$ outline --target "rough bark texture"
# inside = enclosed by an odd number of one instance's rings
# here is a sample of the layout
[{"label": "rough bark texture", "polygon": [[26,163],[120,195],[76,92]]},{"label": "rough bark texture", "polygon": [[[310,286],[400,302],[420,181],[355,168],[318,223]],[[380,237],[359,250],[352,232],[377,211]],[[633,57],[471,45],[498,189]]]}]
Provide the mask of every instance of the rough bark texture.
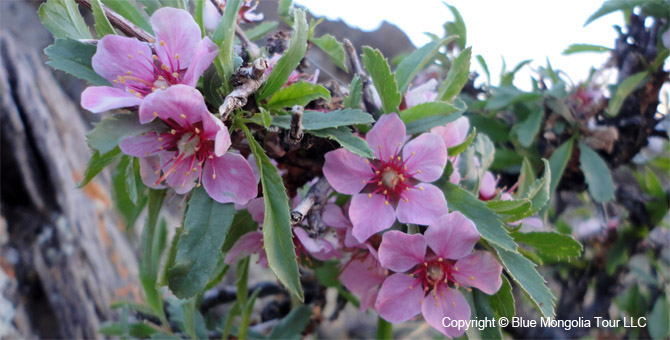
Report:
[{"label": "rough bark texture", "polygon": [[[100,323],[115,318],[109,304],[115,300],[139,299],[137,259],[123,232],[123,226],[115,215],[109,194],[109,176],[100,176],[82,190],[76,187],[82,178],[90,153],[84,139],[88,128],[77,103],[72,101],[40,58],[39,49],[7,32],[0,34],[0,72],[2,156],[0,242],[0,338],[99,338]],[[40,25],[37,21],[24,25]]]}]

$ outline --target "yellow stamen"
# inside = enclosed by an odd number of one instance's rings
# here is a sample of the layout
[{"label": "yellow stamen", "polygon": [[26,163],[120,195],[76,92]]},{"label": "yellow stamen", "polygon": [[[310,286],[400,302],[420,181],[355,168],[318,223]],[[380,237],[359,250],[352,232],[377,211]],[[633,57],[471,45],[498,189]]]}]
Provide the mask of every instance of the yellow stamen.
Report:
[{"label": "yellow stamen", "polygon": [[438,260],[439,262],[443,262],[443,258],[441,257],[439,257]]},{"label": "yellow stamen", "polygon": [[413,290],[413,286],[409,286],[409,289],[412,290]]},{"label": "yellow stamen", "polygon": [[456,307],[456,303],[452,301],[452,306],[455,307]]},{"label": "yellow stamen", "polygon": [[158,137],[158,141],[161,142],[163,141],[163,138],[162,137]]},{"label": "yellow stamen", "polygon": [[372,194],[368,194],[368,198],[372,198]]},{"label": "yellow stamen", "polygon": [[180,114],[180,116],[183,120],[184,119],[187,117],[183,114]]},{"label": "yellow stamen", "polygon": [[216,178],[216,174],[213,174],[212,177],[214,180]]},{"label": "yellow stamen", "polygon": [[158,115],[158,113],[157,112],[153,112],[153,114],[156,118]]},{"label": "yellow stamen", "polygon": [[459,272],[458,267],[455,266],[453,267],[454,271],[458,272],[458,270]]},{"label": "yellow stamen", "polygon": [[175,54],[174,57],[175,59],[179,59],[180,58],[179,54]]},{"label": "yellow stamen", "polygon": [[173,77],[178,78],[179,76],[180,75],[176,72],[173,72],[172,75]]},{"label": "yellow stamen", "polygon": [[152,55],[152,59],[155,60],[159,59],[158,58],[157,55]]},{"label": "yellow stamen", "polygon": [[141,94],[140,93],[136,93],[135,96],[139,98],[141,97]]},{"label": "yellow stamen", "polygon": [[196,127],[195,129],[195,133],[197,134],[201,133],[200,132],[199,128]]},{"label": "yellow stamen", "polygon": [[404,198],[405,202],[409,202],[408,198]]},{"label": "yellow stamen", "polygon": [[470,276],[470,278],[469,276],[470,280],[475,280],[474,276]]},{"label": "yellow stamen", "polygon": [[423,172],[421,170],[417,170],[417,173],[420,174]]},{"label": "yellow stamen", "polygon": [[422,191],[425,189],[422,187],[418,187],[419,190]]},{"label": "yellow stamen", "polygon": [[385,201],[385,205],[389,205],[389,201]]},{"label": "yellow stamen", "polygon": [[133,57],[135,56],[133,56],[129,54],[128,53],[128,58],[131,59],[135,58]]},{"label": "yellow stamen", "polygon": [[132,73],[129,69],[127,72],[128,75],[132,75]]},{"label": "yellow stamen", "polygon": [[176,130],[174,129],[172,129],[171,132],[172,135],[175,135],[176,134]]},{"label": "yellow stamen", "polygon": [[142,55],[143,52],[141,51],[136,52],[139,54],[137,55]]},{"label": "yellow stamen", "polygon": [[165,41],[161,40],[160,42],[160,46],[165,46]]}]

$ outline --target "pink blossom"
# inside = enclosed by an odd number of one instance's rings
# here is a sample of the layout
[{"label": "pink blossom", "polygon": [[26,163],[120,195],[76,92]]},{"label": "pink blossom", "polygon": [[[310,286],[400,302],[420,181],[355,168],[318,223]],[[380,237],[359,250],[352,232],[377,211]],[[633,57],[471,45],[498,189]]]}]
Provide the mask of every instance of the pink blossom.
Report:
[{"label": "pink blossom", "polygon": [[401,111],[405,108],[409,108],[420,104],[434,101],[437,97],[437,93],[435,90],[437,86],[437,81],[434,79],[430,79],[425,83],[421,85],[411,89],[407,91],[404,97],[404,107],[401,103]]},{"label": "pink blossom", "polygon": [[491,171],[486,171],[482,177],[479,188],[479,198],[484,201],[490,200],[496,197],[498,193],[497,185],[498,181]]},{"label": "pink blossom", "polygon": [[[258,5],[258,1],[255,1],[252,6],[252,0],[245,0],[243,3],[238,12],[238,16],[237,23],[244,22],[249,23],[265,19],[263,13],[254,13]],[[205,3],[204,14],[204,26],[209,30],[215,30],[222,17],[219,11],[211,1],[207,0]],[[220,9],[222,12],[225,8],[226,0],[220,0],[219,2],[223,5]]]},{"label": "pink blossom", "polygon": [[129,155],[146,159],[140,163],[144,174],[143,179],[148,186],[156,186],[164,181],[179,194],[187,193],[196,185],[203,185],[208,194],[215,200],[222,203],[234,202],[240,204],[244,204],[257,195],[257,185],[250,165],[244,157],[235,153],[227,152],[231,145],[228,129],[208,111],[202,96],[196,89],[185,85],[176,85],[164,90],[159,90],[147,96],[140,107],[139,117],[142,124],[147,123],[157,118],[163,123],[158,129],[124,139],[120,145],[122,151]]},{"label": "pink blossom", "polygon": [[448,148],[462,144],[466,140],[470,126],[469,121],[466,117],[461,117],[456,120],[445,125],[432,128],[430,132],[437,134],[442,137],[442,139],[446,147]]},{"label": "pink blossom", "polygon": [[[289,76],[288,80],[282,87],[286,87],[300,81],[304,81],[316,84],[318,80],[319,73],[321,72],[317,69],[312,75],[298,72],[297,70],[293,70]],[[281,54],[274,54],[268,61],[268,66],[265,71],[266,75],[269,75],[276,64],[282,56]]]},{"label": "pink blossom", "polygon": [[442,320],[446,316],[454,320],[468,320],[470,316],[470,307],[458,288],[463,287],[467,289],[474,287],[489,295],[496,293],[502,283],[501,277],[502,267],[489,252],[473,250],[480,237],[473,223],[457,211],[441,217],[435,224],[431,224],[424,234],[407,234],[393,230],[383,234],[379,252],[379,259],[382,266],[396,273],[389,276],[383,283],[374,307],[382,318],[394,323],[405,322],[421,312],[427,323],[449,337],[457,337],[463,334],[464,329],[443,327]]},{"label": "pink blossom", "polygon": [[387,276],[387,271],[381,266],[376,251],[371,247],[367,250],[357,250],[349,261],[345,265],[339,277],[340,280],[345,287],[359,297],[360,303],[360,310],[365,311],[368,307],[373,307],[378,296],[380,286]]},{"label": "pink blossom", "polygon": [[448,212],[446,201],[441,190],[430,183],[441,177],[447,161],[447,152],[439,136],[431,133],[425,133],[405,144],[407,138],[405,126],[396,113],[383,115],[366,135],[367,143],[377,154],[375,158],[370,160],[356,155],[345,149],[340,149],[326,153],[323,171],[325,176],[336,191],[353,196],[349,210],[349,217],[353,226],[353,236],[360,242],[367,240],[371,235],[389,228],[397,218],[399,222],[429,225]]},{"label": "pink blossom", "polygon": [[202,38],[200,29],[192,17],[186,10],[165,7],[155,11],[150,20],[157,41],[154,45],[155,54],[153,54],[151,45],[132,38],[108,34],[99,41],[96,52],[92,59],[92,67],[99,74],[111,82],[113,86],[91,86],[84,90],[81,97],[81,106],[88,110],[97,113],[117,108],[138,106],[144,98],[157,89],[163,89],[176,84],[184,84],[195,87],[200,77],[217,55],[219,49],[208,37]]}]

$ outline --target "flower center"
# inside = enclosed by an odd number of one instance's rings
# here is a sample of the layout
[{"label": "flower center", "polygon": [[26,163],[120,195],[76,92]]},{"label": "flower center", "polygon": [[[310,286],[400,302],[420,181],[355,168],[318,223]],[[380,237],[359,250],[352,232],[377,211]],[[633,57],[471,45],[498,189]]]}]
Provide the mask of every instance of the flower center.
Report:
[{"label": "flower center", "polygon": [[400,179],[397,172],[391,169],[388,169],[383,172],[381,176],[382,184],[387,187],[387,188],[392,189],[397,185],[400,180]]},{"label": "flower center", "polygon": [[186,157],[193,155],[199,148],[200,140],[199,136],[195,135],[190,132],[183,134],[178,143],[178,148],[181,154],[182,154]]},{"label": "flower center", "polygon": [[[374,191],[368,194],[368,197],[372,197],[373,194],[380,193],[385,196],[387,206],[391,200],[392,202],[401,199],[410,202],[406,196],[406,192],[412,189],[423,190],[423,187],[412,185],[416,183],[412,176],[422,171],[416,169],[416,173],[409,173],[406,163],[414,154],[413,152],[405,159],[398,155],[398,148],[391,157],[384,159],[381,154],[381,146],[379,146],[380,151],[377,162],[372,163],[366,159],[367,164],[369,165],[374,173],[373,179],[369,181],[365,181],[365,183],[376,183],[377,186]],[[397,146],[400,148],[401,144]]]},{"label": "flower center", "polygon": [[[163,64],[156,55],[152,55],[148,56],[141,51],[137,51],[137,55],[132,54],[128,54],[128,63],[139,63],[143,65],[150,65],[152,66],[143,66],[153,73],[153,78],[146,79],[134,74],[131,70],[127,70],[125,74],[119,74],[116,79],[113,79],[113,83],[122,85],[130,93],[139,98],[143,98],[157,89],[165,89],[171,85],[178,84],[181,82],[179,54],[174,54],[169,61],[169,65]],[[165,41],[160,41],[161,46],[165,46]]]}]

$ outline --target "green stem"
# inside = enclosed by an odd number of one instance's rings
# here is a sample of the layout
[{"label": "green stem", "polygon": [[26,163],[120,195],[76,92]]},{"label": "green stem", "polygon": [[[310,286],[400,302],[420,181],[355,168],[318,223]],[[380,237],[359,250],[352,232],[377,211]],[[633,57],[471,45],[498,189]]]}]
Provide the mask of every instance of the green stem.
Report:
[{"label": "green stem", "polygon": [[386,339],[392,339],[393,337],[392,324],[385,320],[380,317],[378,317],[377,335],[377,339],[381,339],[379,340]]}]

